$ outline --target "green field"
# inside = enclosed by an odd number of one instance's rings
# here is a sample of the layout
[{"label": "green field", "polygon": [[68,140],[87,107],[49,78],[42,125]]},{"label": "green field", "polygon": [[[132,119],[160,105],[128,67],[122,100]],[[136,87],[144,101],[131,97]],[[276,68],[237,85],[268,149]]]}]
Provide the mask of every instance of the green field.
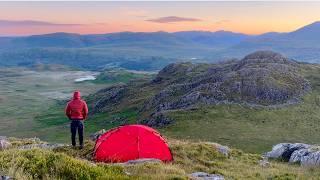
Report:
[{"label": "green field", "polygon": [[[121,70],[107,70],[100,73],[96,80],[91,81],[75,82],[74,80],[88,75],[97,74],[97,72],[69,70],[68,69],[56,70],[38,69],[34,70],[21,68],[2,68],[0,71],[0,136],[27,137],[38,137],[42,139],[54,142],[68,142],[69,138],[69,121],[64,114],[64,108],[67,100],[71,98],[73,90],[80,90],[85,97],[92,93],[116,83],[128,83],[131,79],[142,78],[149,75],[142,74]],[[112,121],[112,119],[121,118],[126,118],[130,116],[134,117],[137,112],[129,110],[122,113],[114,114],[105,113],[94,116],[90,116],[86,124],[86,131],[88,135],[98,129],[113,127],[120,124],[116,121]]]}]

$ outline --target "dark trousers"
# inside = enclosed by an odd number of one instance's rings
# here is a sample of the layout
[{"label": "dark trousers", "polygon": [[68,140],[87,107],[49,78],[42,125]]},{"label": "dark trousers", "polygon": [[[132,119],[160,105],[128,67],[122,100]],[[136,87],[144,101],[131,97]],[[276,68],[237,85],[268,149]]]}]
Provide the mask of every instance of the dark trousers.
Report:
[{"label": "dark trousers", "polygon": [[72,120],[71,123],[71,133],[72,145],[75,146],[76,146],[76,134],[78,130],[79,142],[81,147],[83,144],[83,137],[84,129],[84,125],[82,120]]}]

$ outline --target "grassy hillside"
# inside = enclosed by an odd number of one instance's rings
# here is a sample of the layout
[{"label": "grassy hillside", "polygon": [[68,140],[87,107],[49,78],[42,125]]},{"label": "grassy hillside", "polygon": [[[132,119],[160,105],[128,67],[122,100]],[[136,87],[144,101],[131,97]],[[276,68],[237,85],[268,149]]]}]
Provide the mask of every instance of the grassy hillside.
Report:
[{"label": "grassy hillside", "polygon": [[[304,96],[301,103],[285,106],[281,108],[272,108],[248,107],[247,105],[233,104],[224,104],[208,106],[202,106],[188,110],[175,110],[167,111],[167,115],[173,120],[173,123],[165,127],[159,129],[165,136],[181,139],[213,141],[224,144],[250,152],[265,152],[271,149],[274,144],[282,142],[302,142],[314,144],[319,144],[320,135],[318,132],[320,128],[320,68],[318,65],[306,64],[300,70],[302,75],[311,82],[312,91]],[[151,97],[160,89],[156,86],[146,86],[130,96],[127,100],[123,101],[112,109],[99,113],[91,114],[86,124],[86,136],[102,128],[108,129],[122,124],[133,123],[138,123],[141,119],[141,112],[139,112],[145,100]],[[68,123],[63,120],[64,115],[60,113],[64,105],[57,104],[37,117],[37,119],[43,127],[50,127],[56,130],[56,133],[47,133],[45,130],[40,136],[50,141],[69,142],[69,135]],[[146,81],[131,82],[130,84],[142,84]],[[99,93],[94,96],[101,97]],[[88,100],[93,97],[89,95]]]},{"label": "grassy hillside", "polygon": [[227,179],[313,179],[320,175],[318,170],[313,168],[303,168],[296,165],[289,165],[281,162],[271,161],[269,166],[263,167],[259,165],[260,156],[256,154],[245,153],[236,149],[232,149],[227,157],[216,150],[216,143],[202,142],[197,142],[170,140],[169,144],[173,154],[174,161],[166,164],[160,163],[152,163],[133,165],[116,165],[100,163],[96,164],[91,159],[91,154],[93,146],[93,142],[86,141],[86,148],[82,150],[75,150],[70,147],[61,147],[51,150],[38,149],[18,150],[17,147],[25,144],[40,143],[24,139],[11,138],[10,140],[13,144],[12,148],[4,151],[0,151],[0,171],[4,174],[19,179],[130,179],[188,179],[190,173],[200,171],[222,175]]},{"label": "grassy hillside", "polygon": [[[88,133],[93,132],[100,129],[102,123],[106,129],[122,124],[133,123],[150,122],[154,125],[160,125],[165,127],[159,128],[161,132],[169,137],[184,139],[201,140],[212,141],[229,145],[229,146],[242,149],[248,152],[264,152],[269,150],[274,144],[282,142],[302,142],[314,144],[318,144],[320,136],[317,132],[320,128],[319,123],[319,99],[320,91],[319,87],[320,81],[320,69],[319,65],[307,64],[294,64],[293,73],[289,70],[288,75],[277,74],[265,79],[261,78],[256,81],[268,84],[267,88],[261,88],[269,94],[268,87],[272,93],[275,88],[280,88],[280,92],[288,91],[292,98],[299,97],[297,93],[292,93],[297,91],[301,86],[295,78],[299,79],[303,78],[307,79],[310,83],[312,90],[306,93],[299,102],[281,104],[284,99],[275,99],[274,102],[281,102],[275,106],[248,105],[248,103],[240,103],[244,100],[255,98],[255,94],[249,94],[248,98],[239,101],[235,101],[227,103],[208,104],[191,102],[193,106],[188,106],[182,108],[172,109],[168,104],[172,102],[182,102],[175,100],[181,97],[181,94],[187,94],[188,90],[183,91],[165,91],[172,85],[178,89],[185,86],[177,86],[185,82],[189,82],[200,77],[208,77],[203,75],[203,72],[207,72],[210,65],[205,64],[194,66],[191,64],[185,63],[162,70],[158,76],[151,81],[133,81],[128,84],[105,89],[87,97],[91,110],[95,112],[86,123],[90,127]],[[271,63],[268,68],[278,67],[282,73],[287,67],[280,64],[279,67],[274,63]],[[153,115],[157,113],[159,108],[165,111],[159,111],[167,117],[167,119],[162,116],[154,118]],[[264,73],[264,64],[250,64],[254,68],[261,66]],[[212,69],[218,71],[223,65],[212,66]],[[161,97],[165,93],[170,94],[157,101],[158,95]],[[232,68],[233,62],[229,62],[226,66]],[[228,88],[233,86],[228,85],[223,87],[228,92]],[[271,80],[273,88],[268,85],[270,78]],[[145,107],[151,104],[151,109]],[[232,98],[236,96],[227,96],[227,98]],[[256,59],[251,61],[256,63]],[[160,84],[158,79],[162,79]],[[290,97],[285,94],[284,97]]]},{"label": "grassy hillside", "polygon": [[318,133],[320,129],[320,67],[317,65],[307,65],[301,70],[305,77],[311,82],[312,88],[312,92],[305,95],[302,102],[296,105],[291,105],[281,108],[257,108],[240,105],[219,105],[199,108],[198,110],[184,111],[175,111],[168,113],[175,121],[175,123],[165,128],[161,129],[162,132],[171,137],[189,139],[195,139],[208,140],[226,144],[251,152],[265,152],[274,144],[282,142],[301,142],[315,144],[320,144],[320,134]]}]

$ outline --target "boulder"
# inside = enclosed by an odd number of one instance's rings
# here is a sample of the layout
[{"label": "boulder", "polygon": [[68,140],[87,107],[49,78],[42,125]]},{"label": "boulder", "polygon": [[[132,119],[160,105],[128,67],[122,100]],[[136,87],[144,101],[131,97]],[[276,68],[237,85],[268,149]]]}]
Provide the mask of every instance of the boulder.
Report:
[{"label": "boulder", "polygon": [[266,157],[269,158],[281,159],[287,162],[292,163],[297,163],[302,165],[300,166],[312,166],[312,167],[316,166],[320,167],[320,150],[317,146],[300,143],[281,143],[276,145],[275,145],[270,152],[266,153]]},{"label": "boulder", "polygon": [[275,145],[270,152],[266,153],[266,157],[271,158],[277,159],[281,159],[285,161],[289,161],[291,157],[291,156],[295,151],[303,149],[307,149],[311,147],[310,145],[301,143],[282,143]]},{"label": "boulder", "polygon": [[217,145],[216,147],[218,151],[219,152],[225,155],[226,156],[228,156],[230,151],[230,148],[229,147],[218,144]]},{"label": "boulder", "polygon": [[308,166],[306,167],[312,166],[310,167],[314,166],[318,166],[319,168],[320,164],[320,151],[316,151],[314,152],[309,153],[306,155],[301,157],[301,165],[304,166]]},{"label": "boulder", "polygon": [[221,175],[215,174],[211,174],[203,172],[195,172],[191,174],[190,173],[190,177],[191,179],[200,180],[224,180],[224,177]]},{"label": "boulder", "polygon": [[212,144],[213,147],[216,148],[217,151],[226,156],[228,156],[230,151],[230,148],[228,146],[224,146],[217,143],[210,143],[208,144]]},{"label": "boulder", "polygon": [[11,147],[11,143],[7,140],[4,138],[2,139],[0,139],[0,150],[9,149],[7,148]]},{"label": "boulder", "polygon": [[311,153],[311,150],[309,149],[300,149],[295,151],[294,151],[291,156],[289,160],[289,163],[301,163],[302,157],[307,156]]}]

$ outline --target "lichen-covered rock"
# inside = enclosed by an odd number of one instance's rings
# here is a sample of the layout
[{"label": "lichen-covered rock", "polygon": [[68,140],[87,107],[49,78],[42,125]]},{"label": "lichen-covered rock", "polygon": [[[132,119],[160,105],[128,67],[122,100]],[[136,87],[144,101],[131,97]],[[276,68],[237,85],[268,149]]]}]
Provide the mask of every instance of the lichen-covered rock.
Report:
[{"label": "lichen-covered rock", "polygon": [[190,173],[190,178],[196,180],[224,180],[224,177],[221,175],[215,174],[211,174],[203,172],[195,172],[191,174]]},{"label": "lichen-covered rock", "polygon": [[319,167],[320,165],[320,151],[316,151],[314,152],[310,152],[301,157],[301,165],[304,166],[315,166]]},{"label": "lichen-covered rock", "polygon": [[301,163],[301,161],[304,156],[308,156],[311,152],[311,150],[307,148],[305,148],[297,150],[292,153],[290,158],[289,161],[291,163]]},{"label": "lichen-covered rock", "polygon": [[[291,157],[294,152],[299,150],[306,149],[310,148],[311,146],[307,144],[299,143],[282,143],[275,145],[270,152],[266,153],[266,157],[271,158],[277,159],[281,159],[287,161],[289,161]],[[295,162],[296,160],[296,159],[294,160]],[[291,160],[293,161],[293,159]]]},{"label": "lichen-covered rock", "polygon": [[311,145],[300,143],[282,143],[275,145],[270,152],[266,153],[266,157],[270,158],[281,159],[290,163],[297,163],[302,165],[303,166],[315,166],[319,167],[320,165],[320,150],[318,146]]},{"label": "lichen-covered rock", "polygon": [[2,138],[1,140],[0,138],[0,150],[9,149],[7,148],[11,147],[11,144],[6,138]]},{"label": "lichen-covered rock", "polygon": [[210,143],[208,144],[212,144],[213,147],[216,148],[217,151],[226,156],[228,156],[231,150],[230,149],[228,146],[224,146],[217,143]]},{"label": "lichen-covered rock", "polygon": [[7,137],[5,136],[0,136],[0,139],[7,139]]}]

